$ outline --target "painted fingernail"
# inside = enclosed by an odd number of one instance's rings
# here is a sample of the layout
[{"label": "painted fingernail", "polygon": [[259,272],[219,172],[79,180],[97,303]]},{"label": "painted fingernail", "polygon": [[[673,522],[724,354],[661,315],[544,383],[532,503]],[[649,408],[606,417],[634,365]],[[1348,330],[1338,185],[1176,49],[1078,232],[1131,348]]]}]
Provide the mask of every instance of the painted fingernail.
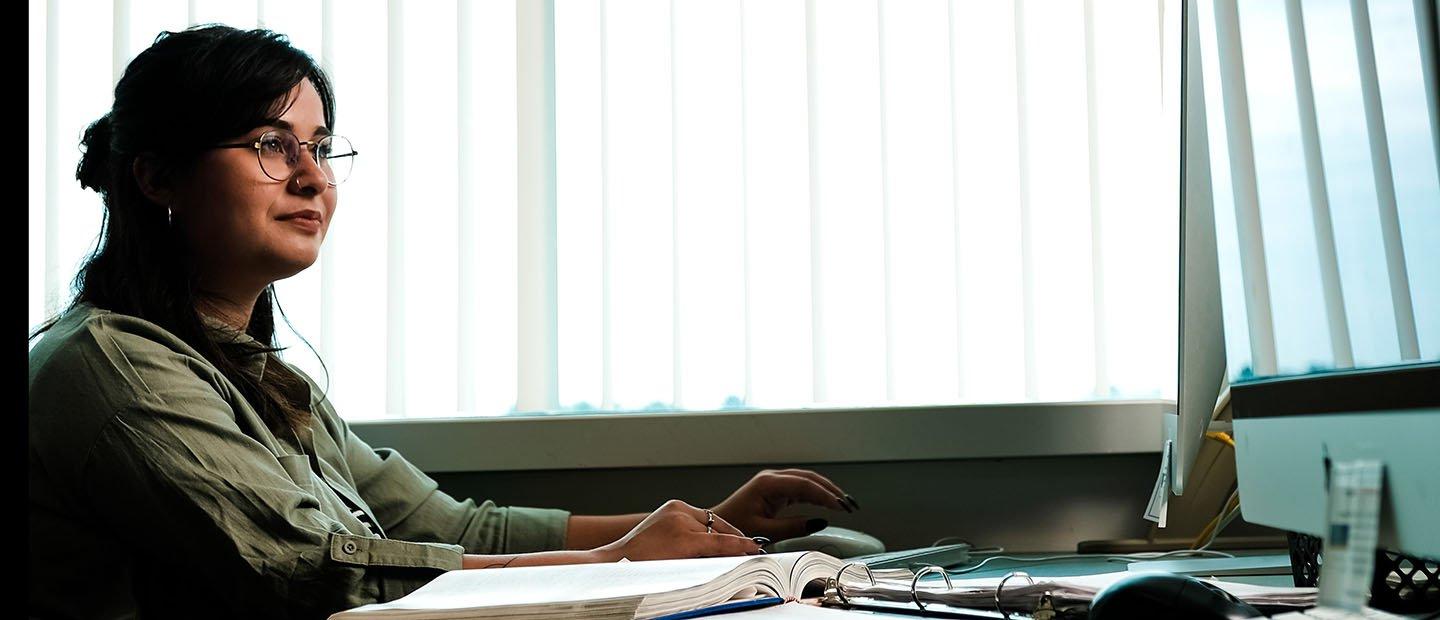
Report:
[{"label": "painted fingernail", "polygon": [[853,505],[856,510],[860,510],[858,503],[851,495],[847,494],[843,497],[852,505]]},{"label": "painted fingernail", "polygon": [[813,518],[806,522],[806,534],[812,534],[826,528],[828,525],[828,521],[822,518]]},{"label": "painted fingernail", "polygon": [[763,545],[768,544],[771,542],[768,538],[761,536],[755,536],[750,539],[758,545]]},{"label": "painted fingernail", "polygon": [[845,498],[840,496],[836,496],[835,498],[839,506],[848,513],[853,513],[853,510],[850,505],[846,502]]}]

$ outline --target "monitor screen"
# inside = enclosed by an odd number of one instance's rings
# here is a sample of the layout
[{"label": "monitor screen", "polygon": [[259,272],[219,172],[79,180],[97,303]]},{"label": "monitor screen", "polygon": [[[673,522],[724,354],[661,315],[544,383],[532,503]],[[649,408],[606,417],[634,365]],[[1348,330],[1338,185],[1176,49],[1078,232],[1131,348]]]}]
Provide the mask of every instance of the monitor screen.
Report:
[{"label": "monitor screen", "polygon": [[1440,134],[1436,98],[1435,17],[1425,4],[1405,0],[1305,0],[1301,2],[1196,2],[1206,117],[1204,138],[1208,145],[1228,377],[1232,383],[1345,369],[1382,367],[1440,360]]}]

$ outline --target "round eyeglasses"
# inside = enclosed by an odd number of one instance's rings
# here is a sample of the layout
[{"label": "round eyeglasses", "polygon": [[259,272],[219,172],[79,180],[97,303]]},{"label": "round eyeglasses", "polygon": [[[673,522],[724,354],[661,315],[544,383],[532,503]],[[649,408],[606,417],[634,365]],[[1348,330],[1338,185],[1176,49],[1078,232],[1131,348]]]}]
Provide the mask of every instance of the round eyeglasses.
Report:
[{"label": "round eyeglasses", "polygon": [[311,158],[324,173],[330,186],[336,186],[345,181],[351,173],[355,157],[358,153],[346,137],[335,135],[327,135],[317,140],[302,141],[290,131],[282,129],[268,130],[253,142],[214,145],[212,148],[255,148],[262,171],[271,179],[282,182],[291,178],[299,165],[303,147],[308,147]]}]

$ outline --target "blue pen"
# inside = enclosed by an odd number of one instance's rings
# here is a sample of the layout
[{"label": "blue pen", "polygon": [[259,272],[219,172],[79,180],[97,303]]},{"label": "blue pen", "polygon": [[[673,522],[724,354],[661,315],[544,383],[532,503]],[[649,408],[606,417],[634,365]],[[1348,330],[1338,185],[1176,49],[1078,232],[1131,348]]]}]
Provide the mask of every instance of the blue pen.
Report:
[{"label": "blue pen", "polygon": [[676,620],[728,613],[777,605],[784,603],[786,599],[779,597],[766,597],[760,598],[728,602],[708,607],[670,614],[652,620]]}]

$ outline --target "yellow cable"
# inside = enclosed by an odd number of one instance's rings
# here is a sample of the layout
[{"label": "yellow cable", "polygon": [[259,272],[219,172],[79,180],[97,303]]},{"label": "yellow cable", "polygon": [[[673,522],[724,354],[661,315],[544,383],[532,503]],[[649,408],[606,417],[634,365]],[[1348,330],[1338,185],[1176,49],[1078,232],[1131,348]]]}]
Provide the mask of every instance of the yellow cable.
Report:
[{"label": "yellow cable", "polygon": [[1191,548],[1194,549],[1198,548],[1218,525],[1221,520],[1228,514],[1237,509],[1239,505],[1238,489],[1231,494],[1221,511],[1210,521],[1206,525],[1192,542]]},{"label": "yellow cable", "polygon": [[[1226,516],[1238,508],[1239,502],[1238,489],[1229,496],[1229,497],[1219,513],[1205,525],[1191,544],[1191,549],[1198,549],[1211,533]],[[1212,431],[1204,433],[1206,437],[1228,445],[1231,449],[1235,449],[1235,443],[1232,437],[1224,432]]]},{"label": "yellow cable", "polygon": [[1233,449],[1237,446],[1234,441],[1227,433],[1216,431],[1212,431],[1205,434],[1206,437],[1219,441],[1227,445]]}]

